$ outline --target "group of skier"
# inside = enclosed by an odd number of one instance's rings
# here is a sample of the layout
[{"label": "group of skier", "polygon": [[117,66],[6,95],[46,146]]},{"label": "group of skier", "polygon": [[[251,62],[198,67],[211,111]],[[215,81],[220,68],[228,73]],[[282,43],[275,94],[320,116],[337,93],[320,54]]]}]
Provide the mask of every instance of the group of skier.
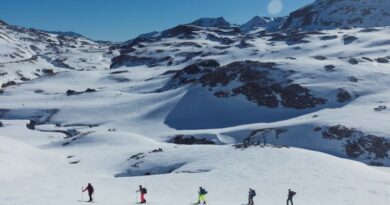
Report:
[{"label": "group of skier", "polygon": [[[203,187],[199,187],[198,196],[198,200],[195,204],[199,205],[201,204],[205,205],[207,204],[206,199],[206,195],[208,192]],[[145,195],[147,194],[147,189],[141,185],[139,185],[139,189],[135,192],[139,193],[138,192],[140,193],[140,200],[139,204],[143,204],[147,202],[146,201]],[[90,182],[85,189],[82,189],[82,192],[88,191],[89,199],[88,203],[93,201],[92,195],[93,197],[94,189]],[[256,193],[254,189],[250,188],[248,194],[248,205],[254,205],[254,198],[256,195]],[[287,201],[287,205],[291,204],[292,205],[293,205],[293,198],[296,194],[296,192],[295,192],[290,189],[288,191]]]}]

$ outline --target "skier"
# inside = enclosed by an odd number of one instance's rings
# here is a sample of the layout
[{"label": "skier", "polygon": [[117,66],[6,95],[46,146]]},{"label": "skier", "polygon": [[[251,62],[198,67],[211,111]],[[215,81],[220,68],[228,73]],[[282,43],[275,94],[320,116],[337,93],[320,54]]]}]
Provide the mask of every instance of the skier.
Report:
[{"label": "skier", "polygon": [[249,190],[248,201],[248,205],[254,205],[254,203],[253,199],[256,195],[256,194],[255,190],[254,190],[250,188]]},{"label": "skier", "polygon": [[92,183],[88,183],[87,187],[83,190],[83,192],[88,191],[89,199],[88,203],[89,202],[92,202],[93,201],[92,196],[94,192],[94,189],[92,185],[90,184]]},{"label": "skier", "polygon": [[207,193],[207,192],[204,188],[200,187],[199,188],[198,195],[199,193],[198,202],[197,204],[199,204],[203,203],[201,204],[206,204],[206,200],[205,196]]},{"label": "skier", "polygon": [[293,205],[293,198],[295,194],[296,196],[296,192],[292,191],[291,190],[290,188],[288,191],[288,194],[287,205],[289,205],[289,202],[291,202],[291,205]]},{"label": "skier", "polygon": [[140,203],[146,203],[145,194],[147,194],[147,190],[144,186],[143,188],[142,185],[139,185],[139,190],[136,192],[140,192]]}]

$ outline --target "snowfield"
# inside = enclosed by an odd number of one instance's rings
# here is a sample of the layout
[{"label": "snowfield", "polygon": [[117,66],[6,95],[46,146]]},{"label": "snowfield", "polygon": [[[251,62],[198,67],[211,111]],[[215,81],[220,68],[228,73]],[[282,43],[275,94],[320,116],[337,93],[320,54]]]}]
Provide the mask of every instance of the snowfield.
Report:
[{"label": "snowfield", "polygon": [[[372,4],[358,2],[346,16],[344,7],[349,0],[327,2],[319,0],[285,18],[268,18],[256,17],[242,26],[230,24],[222,18],[211,19],[205,18],[160,32],[145,34],[123,43],[95,42],[77,34],[44,31],[13,26],[0,22],[0,205],[71,205],[87,199],[87,194],[80,191],[90,182],[95,186],[95,202],[99,204],[134,204],[138,201],[136,190],[142,184],[148,189],[147,204],[165,205],[196,203],[198,186],[206,187],[208,204],[239,205],[247,203],[247,193],[250,187],[258,192],[254,203],[273,205],[286,203],[288,189],[296,190],[295,205],[381,205],[390,204],[390,31],[385,10],[389,5],[383,0],[377,0]],[[310,20],[310,25],[300,26],[308,15],[326,16],[330,12],[338,12],[332,24]],[[354,21],[353,28],[344,27],[347,22],[359,15],[361,11],[367,15],[360,26]],[[387,7],[371,9],[383,4]],[[369,15],[366,9],[374,11]]]},{"label": "snowfield", "polygon": [[[256,203],[261,204],[278,204],[285,203],[287,188],[293,188],[299,193],[294,201],[298,204],[328,204],[330,200],[334,204],[388,204],[390,195],[389,186],[390,176],[386,173],[358,162],[338,158],[322,153],[293,148],[268,146],[260,146],[243,149],[236,149],[229,145],[218,146],[208,145],[185,146],[160,143],[138,135],[126,134],[113,134],[107,140],[108,132],[98,129],[73,144],[62,148],[61,144],[64,140],[57,135],[52,138],[35,131],[22,131],[10,137],[2,137],[1,152],[1,164],[8,169],[2,169],[2,204],[78,204],[81,197],[80,188],[91,181],[96,189],[95,197],[98,204],[135,204],[135,190],[140,183],[148,188],[148,201],[152,204],[188,204],[196,201],[196,193],[198,186],[203,185],[209,192],[207,198],[210,204],[241,204],[246,202],[246,192],[249,186],[257,190]],[[130,164],[137,162],[129,157],[142,151],[146,154],[142,161],[142,171],[161,173],[161,175],[130,177],[113,177],[119,170],[130,175],[127,171]],[[25,121],[6,121],[7,127],[2,129],[2,133],[17,133],[16,130],[23,130]],[[162,147],[163,152],[145,152],[146,151]],[[175,169],[171,174],[164,174],[170,168]],[[29,170],[27,176],[22,174],[21,170]],[[69,164],[69,162],[80,160],[78,164]],[[21,148],[16,150],[9,147]]]}]

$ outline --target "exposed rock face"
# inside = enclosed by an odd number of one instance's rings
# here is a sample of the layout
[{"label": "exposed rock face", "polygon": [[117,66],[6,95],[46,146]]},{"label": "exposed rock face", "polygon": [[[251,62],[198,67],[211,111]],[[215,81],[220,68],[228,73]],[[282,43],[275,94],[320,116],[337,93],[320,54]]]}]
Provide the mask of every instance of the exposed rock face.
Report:
[{"label": "exposed rock face", "polygon": [[278,69],[275,63],[271,62],[243,61],[234,62],[220,68],[218,63],[212,60],[207,61],[191,65],[176,73],[171,80],[162,90],[170,89],[182,86],[189,83],[195,83],[212,91],[216,97],[225,98],[241,95],[245,96],[247,100],[255,103],[259,106],[265,106],[271,108],[275,108],[281,106],[298,109],[312,108],[326,103],[325,99],[313,96],[308,89],[298,84],[294,84],[288,77],[295,71],[285,71]]},{"label": "exposed rock face", "polygon": [[128,55],[124,54],[113,58],[111,61],[112,61],[111,68],[112,69],[122,66],[133,67],[137,66],[146,65],[150,67],[152,67],[164,62],[167,62],[171,60],[171,57],[169,56],[157,59],[152,57],[147,57]]},{"label": "exposed rock face", "polygon": [[279,29],[282,24],[286,21],[286,18],[284,17],[278,17],[274,18],[270,17],[262,17],[256,16],[246,23],[240,26],[241,31],[247,33],[257,29],[263,29],[269,31],[275,31]]},{"label": "exposed rock face", "polygon": [[188,25],[180,25],[170,29],[166,30],[161,33],[161,37],[164,38],[178,37],[184,39],[190,39],[195,38],[192,36],[196,33],[195,32],[200,30],[201,29],[194,26]]},{"label": "exposed rock face", "polygon": [[207,139],[202,138],[202,139],[194,137],[194,136],[181,135],[177,135],[172,139],[172,143],[177,144],[191,145],[196,144],[208,144],[212,145],[215,144],[214,142]]},{"label": "exposed rock face", "polygon": [[323,131],[322,135],[325,139],[343,141],[343,146],[348,157],[353,158],[361,158],[363,157],[368,160],[389,159],[390,155],[390,140],[386,138],[368,134],[366,134],[356,129],[352,128],[348,128],[344,126],[340,125],[336,125],[328,128]]}]

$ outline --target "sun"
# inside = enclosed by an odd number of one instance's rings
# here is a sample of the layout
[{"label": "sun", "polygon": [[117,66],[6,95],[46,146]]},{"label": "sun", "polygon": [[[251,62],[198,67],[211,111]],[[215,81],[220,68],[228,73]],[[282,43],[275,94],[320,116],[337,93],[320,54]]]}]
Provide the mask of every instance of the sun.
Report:
[{"label": "sun", "polygon": [[268,5],[268,12],[272,15],[277,15],[281,12],[283,8],[283,4],[282,0],[271,0]]}]

